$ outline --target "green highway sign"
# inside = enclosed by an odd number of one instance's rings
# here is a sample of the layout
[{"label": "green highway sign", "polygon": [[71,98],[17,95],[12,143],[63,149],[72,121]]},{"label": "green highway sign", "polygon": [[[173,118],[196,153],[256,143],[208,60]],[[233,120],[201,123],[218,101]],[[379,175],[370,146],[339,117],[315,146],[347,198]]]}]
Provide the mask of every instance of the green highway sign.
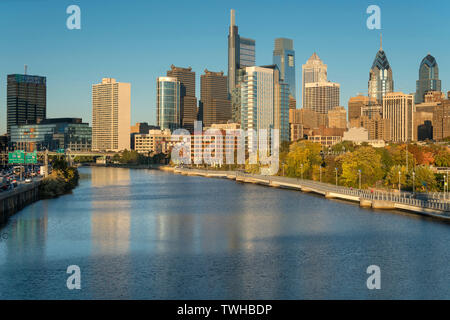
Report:
[{"label": "green highway sign", "polygon": [[8,163],[13,164],[21,164],[25,163],[25,155],[24,151],[20,150],[17,150],[13,152],[9,152],[8,157]]},{"label": "green highway sign", "polygon": [[25,158],[25,163],[34,164],[38,163],[37,162],[37,156],[36,152],[31,152],[33,153],[26,153]]},{"label": "green highway sign", "polygon": [[59,149],[55,152],[60,153],[64,154],[65,153],[65,149],[64,148],[60,148],[62,149]]}]

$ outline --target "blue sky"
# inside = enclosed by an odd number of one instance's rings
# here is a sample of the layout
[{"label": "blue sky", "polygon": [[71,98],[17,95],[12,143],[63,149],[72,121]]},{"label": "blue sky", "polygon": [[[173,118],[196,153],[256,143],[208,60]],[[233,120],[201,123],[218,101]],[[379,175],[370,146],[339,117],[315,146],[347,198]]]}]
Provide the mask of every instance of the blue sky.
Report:
[{"label": "blue sky", "polygon": [[[391,0],[387,1],[325,0],[318,1],[256,0],[224,1],[210,0],[173,1],[105,0],[0,0],[0,9],[0,134],[6,129],[6,75],[13,73],[23,73],[24,65],[28,64],[28,73],[47,76],[47,117],[80,117],[91,123],[91,84],[100,82],[102,77],[113,77],[122,82],[130,82],[132,93],[131,123],[139,121],[155,122],[156,98],[155,94],[156,78],[165,74],[171,64],[192,67],[197,77],[197,97],[199,98],[200,76],[205,68],[214,71],[227,71],[227,38],[230,8],[236,9],[236,20],[241,36],[256,39],[256,61],[259,66],[272,63],[273,42],[276,37],[293,38],[296,55],[297,97],[301,96],[301,66],[315,50],[328,66],[328,80],[341,83],[341,104],[347,106],[348,98],[360,92],[366,94],[369,69],[379,47],[379,30],[369,30],[366,26],[366,8],[372,4],[380,6],[384,49],[393,70],[395,91],[414,92],[420,60],[428,53],[434,55],[438,63],[444,92],[450,89],[450,24],[448,16],[450,5],[449,0],[411,1]],[[66,25],[66,7],[75,3],[81,7],[81,30],[67,30]]]}]

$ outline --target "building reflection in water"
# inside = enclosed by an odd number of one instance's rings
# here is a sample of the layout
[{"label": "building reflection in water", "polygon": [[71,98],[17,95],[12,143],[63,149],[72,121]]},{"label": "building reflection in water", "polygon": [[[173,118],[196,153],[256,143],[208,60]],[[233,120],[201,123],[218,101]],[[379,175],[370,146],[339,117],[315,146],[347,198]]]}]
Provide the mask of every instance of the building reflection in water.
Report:
[{"label": "building reflection in water", "polygon": [[[120,289],[123,294],[123,298],[127,298],[129,294],[128,290],[130,258],[130,228],[131,224],[130,205],[131,190],[130,169],[125,169],[96,167],[92,168],[91,181],[92,186],[91,221],[91,232],[92,254],[94,258],[94,265],[92,269],[94,273],[93,279],[98,283],[94,296],[105,297],[105,288],[113,297],[115,288]],[[111,283],[111,275],[115,275],[113,280]],[[97,257],[103,257],[98,260]]]},{"label": "building reflection in water", "polygon": [[1,231],[7,235],[6,245],[7,249],[7,260],[13,260],[27,262],[33,257],[33,262],[44,261],[46,257],[46,247],[48,223],[48,203],[44,200],[34,204],[29,207],[30,214],[27,218],[19,217],[12,217],[8,225]]}]

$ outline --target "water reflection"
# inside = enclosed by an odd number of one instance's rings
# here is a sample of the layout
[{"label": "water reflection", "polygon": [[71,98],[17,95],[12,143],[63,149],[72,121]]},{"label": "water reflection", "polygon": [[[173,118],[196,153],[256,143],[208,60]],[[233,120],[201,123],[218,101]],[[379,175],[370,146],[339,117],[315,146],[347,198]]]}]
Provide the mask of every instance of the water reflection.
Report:
[{"label": "water reflection", "polygon": [[[10,238],[0,246],[0,298],[100,298],[214,299],[381,298],[450,298],[448,287],[450,276],[448,264],[450,253],[447,244],[450,240],[448,225],[404,215],[361,209],[356,206],[296,192],[238,183],[228,180],[181,176],[157,171],[94,167],[80,169],[82,180],[73,193],[60,198],[34,203],[12,218],[18,222],[5,228],[10,231]],[[65,289],[66,269],[69,264],[81,265],[84,282],[83,290],[74,293]],[[365,287],[367,265],[378,264],[382,270],[382,291],[369,291]]]}]

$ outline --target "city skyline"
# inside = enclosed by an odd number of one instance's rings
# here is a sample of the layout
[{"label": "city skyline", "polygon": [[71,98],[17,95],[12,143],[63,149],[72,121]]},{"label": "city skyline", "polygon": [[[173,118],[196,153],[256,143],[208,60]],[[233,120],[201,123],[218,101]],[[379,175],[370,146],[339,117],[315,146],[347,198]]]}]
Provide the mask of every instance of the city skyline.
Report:
[{"label": "city skyline", "polygon": [[[355,7],[347,6],[345,12],[335,4],[327,2],[326,10],[322,7],[291,2],[298,11],[294,10],[302,20],[287,22],[282,19],[274,19],[269,23],[251,19],[256,13],[263,18],[271,14],[272,4],[257,6],[235,3],[220,4],[214,3],[203,7],[202,16],[206,11],[210,15],[205,21],[209,26],[206,30],[203,23],[189,23],[189,33],[200,32],[198,37],[187,37],[181,40],[173,28],[159,34],[151,33],[157,38],[149,37],[147,42],[136,42],[129,52],[121,48],[107,57],[101,56],[111,49],[106,42],[113,33],[142,32],[157,25],[158,19],[153,20],[148,17],[137,23],[131,23],[130,19],[119,13],[122,4],[113,4],[108,12],[101,11],[99,5],[79,0],[83,22],[81,30],[71,31],[64,28],[66,3],[56,6],[50,1],[37,5],[26,2],[26,9],[24,13],[24,3],[8,3],[7,12],[10,20],[19,15],[47,18],[30,20],[7,34],[2,33],[3,38],[15,45],[17,53],[6,52],[0,64],[0,106],[2,114],[6,115],[6,74],[22,73],[23,65],[28,64],[28,75],[38,75],[47,77],[47,116],[52,118],[65,116],[80,117],[92,124],[90,86],[102,77],[112,77],[132,84],[131,99],[131,123],[142,121],[156,124],[156,79],[164,74],[171,64],[183,67],[191,66],[196,75],[196,98],[200,97],[199,87],[201,71],[205,69],[220,71],[227,71],[227,39],[230,9],[235,9],[240,33],[256,41],[256,65],[268,65],[272,60],[274,38],[285,37],[293,40],[298,67],[315,51],[330,68],[329,78],[341,85],[341,97],[340,104],[346,107],[348,99],[360,92],[367,94],[368,71],[379,44],[379,33],[383,32],[383,47],[394,70],[395,91],[414,94],[420,61],[429,53],[438,60],[443,92],[447,92],[450,75],[449,61],[445,61],[446,44],[442,41],[431,41],[428,30],[420,30],[429,24],[433,16],[441,17],[441,23],[446,23],[440,13],[445,10],[426,7],[419,4],[405,13],[404,8],[396,4],[380,3],[382,14],[382,30],[368,30],[365,25],[367,4],[359,2]],[[46,49],[31,54],[26,49],[37,40],[31,36],[39,31],[25,32],[32,27],[40,26],[49,39],[38,38]],[[129,25],[123,30],[112,22],[110,32],[98,29],[101,24],[114,19],[123,19]],[[320,10],[328,21],[316,30],[305,29],[309,22],[319,16]],[[418,20],[408,25],[408,19],[426,8],[429,12],[430,19],[424,22]],[[301,96],[301,70],[296,67],[296,97]],[[404,45],[413,38],[426,41],[424,45],[412,48]],[[173,38],[179,47],[191,41],[185,50],[173,50]],[[6,118],[1,116],[0,129],[2,133],[6,132]],[[441,24],[440,38],[445,38],[446,27]],[[146,4],[139,3],[146,14],[152,16],[150,11],[145,12]],[[328,34],[323,33],[323,28],[332,27]],[[184,23],[188,23],[186,18],[176,15]],[[94,44],[94,38],[99,35],[103,37]],[[135,9],[133,13],[139,17],[142,13]],[[23,44],[15,38],[28,40]],[[352,62],[351,71],[345,66]],[[128,40],[124,40],[124,47],[128,47]],[[86,46],[91,46],[93,50],[85,50]],[[1,33],[8,29],[3,25]],[[191,11],[200,7],[193,5]],[[290,18],[295,13],[286,13]],[[299,100],[296,107],[302,107]]]}]

